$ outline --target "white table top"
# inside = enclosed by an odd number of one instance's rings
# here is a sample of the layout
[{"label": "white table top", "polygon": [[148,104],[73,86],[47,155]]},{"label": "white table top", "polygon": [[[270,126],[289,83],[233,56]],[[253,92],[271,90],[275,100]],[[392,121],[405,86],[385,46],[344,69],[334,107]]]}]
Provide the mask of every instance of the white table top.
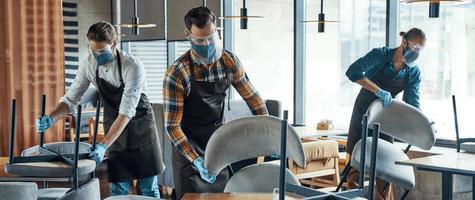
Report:
[{"label": "white table top", "polygon": [[313,137],[332,136],[336,136],[349,134],[347,129],[341,129],[321,130],[317,130],[315,127],[311,126],[301,126],[297,127],[293,127],[296,131],[298,135],[302,138],[303,137]]},{"label": "white table top", "polygon": [[412,166],[419,167],[441,171],[447,171],[461,173],[470,174],[475,175],[475,154],[467,153],[448,153],[450,154],[436,155],[430,156],[412,159],[404,161],[397,161],[396,164]]}]

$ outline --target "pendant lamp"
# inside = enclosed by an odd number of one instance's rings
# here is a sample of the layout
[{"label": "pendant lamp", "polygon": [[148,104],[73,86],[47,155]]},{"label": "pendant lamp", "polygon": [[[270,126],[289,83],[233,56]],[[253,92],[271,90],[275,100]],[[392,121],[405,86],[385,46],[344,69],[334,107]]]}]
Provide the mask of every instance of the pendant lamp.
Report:
[{"label": "pendant lamp", "polygon": [[243,0],[243,6],[240,11],[241,15],[239,16],[228,16],[220,17],[220,19],[240,19],[240,29],[247,29],[248,25],[248,19],[257,18],[264,18],[261,16],[249,16],[247,15],[246,0]]},{"label": "pendant lamp", "polygon": [[320,33],[324,33],[325,27],[325,23],[336,23],[339,21],[333,20],[326,20],[325,22],[325,15],[323,11],[323,0],[321,0],[320,5],[320,13],[318,15],[318,20],[305,20],[301,22],[308,23],[318,23],[318,32]]},{"label": "pendant lamp", "polygon": [[128,24],[120,24],[120,27],[127,28],[132,28],[132,34],[135,35],[139,35],[140,33],[139,28],[152,28],[158,26],[155,24],[140,24],[140,22],[137,11],[137,0],[134,0],[134,16],[132,19],[132,23]]}]

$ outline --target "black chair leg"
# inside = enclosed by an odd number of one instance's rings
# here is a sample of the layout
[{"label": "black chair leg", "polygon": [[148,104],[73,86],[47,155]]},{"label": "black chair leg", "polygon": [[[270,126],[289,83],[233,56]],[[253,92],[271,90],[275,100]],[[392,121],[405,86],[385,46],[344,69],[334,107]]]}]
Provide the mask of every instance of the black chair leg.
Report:
[{"label": "black chair leg", "polygon": [[403,195],[402,195],[400,200],[404,200],[407,196],[410,191],[411,190],[404,190],[404,191]]},{"label": "black chair leg", "polygon": [[350,164],[350,163],[349,161],[343,170],[342,174],[341,175],[340,181],[335,191],[335,192],[339,192],[342,187],[343,183],[347,180],[346,179],[351,167]]}]

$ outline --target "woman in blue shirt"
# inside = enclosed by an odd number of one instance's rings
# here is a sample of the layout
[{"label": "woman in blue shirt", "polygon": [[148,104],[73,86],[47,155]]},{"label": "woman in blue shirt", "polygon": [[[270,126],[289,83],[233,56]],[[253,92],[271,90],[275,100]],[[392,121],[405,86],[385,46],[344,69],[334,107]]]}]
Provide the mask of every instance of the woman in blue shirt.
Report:
[{"label": "woman in blue shirt", "polygon": [[[355,82],[362,86],[354,105],[349,131],[346,153],[351,154],[356,143],[361,139],[362,122],[362,117],[366,112],[370,104],[378,98],[382,100],[384,107],[390,106],[392,99],[398,94],[403,91],[403,100],[414,107],[419,108],[420,69],[415,62],[425,44],[426,38],[422,30],[417,28],[413,28],[406,32],[401,32],[402,41],[400,46],[396,48],[389,48],[385,47],[373,49],[368,53],[351,64],[346,72],[346,76],[353,82]],[[351,169],[348,178],[349,187],[356,187],[358,176],[355,169]],[[382,135],[382,138],[391,141],[394,140],[388,136]],[[376,193],[384,193],[384,191],[379,191]],[[388,199],[383,197],[381,195],[381,199]]]}]

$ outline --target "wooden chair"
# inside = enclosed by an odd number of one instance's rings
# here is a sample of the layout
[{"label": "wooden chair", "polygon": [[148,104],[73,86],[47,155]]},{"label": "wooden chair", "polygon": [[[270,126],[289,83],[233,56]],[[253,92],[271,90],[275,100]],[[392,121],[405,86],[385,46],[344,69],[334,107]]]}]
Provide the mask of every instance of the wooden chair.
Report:
[{"label": "wooden chair", "polygon": [[[301,184],[316,188],[323,188],[336,187],[340,180],[340,169],[338,146],[338,142],[334,140],[305,139],[302,139],[303,146],[305,153],[307,165],[305,168],[297,166],[293,160],[289,160],[288,168],[299,180]],[[258,163],[264,162],[264,157],[258,157]],[[272,162],[278,163],[281,161],[277,160]]]},{"label": "wooden chair", "polygon": [[[97,136],[97,142],[99,142],[103,140],[105,136],[104,130],[103,117],[101,116],[99,120],[99,124]],[[95,117],[91,117],[88,121],[89,131],[89,143],[91,143],[93,139],[94,130],[95,122],[96,121]]]}]

